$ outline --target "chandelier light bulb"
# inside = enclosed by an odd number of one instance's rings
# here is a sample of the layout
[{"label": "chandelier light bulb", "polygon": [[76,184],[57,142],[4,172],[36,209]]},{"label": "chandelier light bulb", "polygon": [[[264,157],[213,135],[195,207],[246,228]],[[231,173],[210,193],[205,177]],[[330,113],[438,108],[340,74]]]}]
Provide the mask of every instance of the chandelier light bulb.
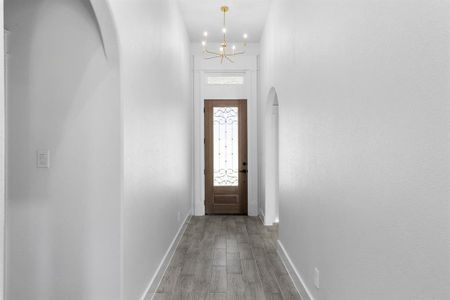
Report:
[{"label": "chandelier light bulb", "polygon": [[236,46],[234,44],[232,47],[232,50],[236,50]]},{"label": "chandelier light bulb", "polygon": [[206,46],[206,41],[202,41],[202,46]]},{"label": "chandelier light bulb", "polygon": [[243,36],[244,39],[247,39],[248,37],[249,36],[245,33]]},{"label": "chandelier light bulb", "polygon": [[222,27],[222,32],[225,34],[227,31],[228,30],[224,27],[223,29]]},{"label": "chandelier light bulb", "polygon": [[222,52],[224,51],[224,48],[222,47],[219,48],[221,53]]},{"label": "chandelier light bulb", "polygon": [[206,37],[208,36],[208,32],[206,31],[204,31],[203,36]]}]

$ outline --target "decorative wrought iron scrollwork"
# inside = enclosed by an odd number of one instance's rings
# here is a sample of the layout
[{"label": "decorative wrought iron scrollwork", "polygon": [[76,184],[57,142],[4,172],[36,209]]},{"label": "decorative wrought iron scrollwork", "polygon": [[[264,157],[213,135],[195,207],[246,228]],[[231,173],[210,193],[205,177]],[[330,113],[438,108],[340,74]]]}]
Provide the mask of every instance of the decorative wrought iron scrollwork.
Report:
[{"label": "decorative wrought iron scrollwork", "polygon": [[239,173],[238,168],[239,155],[238,146],[239,139],[238,130],[239,126],[238,121],[238,107],[214,107],[213,115],[214,129],[214,186],[238,186]]}]

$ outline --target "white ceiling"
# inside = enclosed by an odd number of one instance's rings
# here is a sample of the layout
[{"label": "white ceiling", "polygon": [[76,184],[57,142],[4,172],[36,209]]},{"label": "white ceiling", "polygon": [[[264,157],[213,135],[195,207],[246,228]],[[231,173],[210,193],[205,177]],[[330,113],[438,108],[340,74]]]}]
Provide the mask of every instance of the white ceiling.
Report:
[{"label": "white ceiling", "polygon": [[220,10],[221,5],[226,5],[230,7],[230,11],[227,14],[227,35],[229,41],[238,43],[242,41],[243,34],[247,32],[249,42],[259,42],[266,19],[267,14],[271,0],[178,0],[181,12],[183,16],[190,38],[192,42],[200,42],[203,37],[203,33],[205,30],[209,32],[208,41],[213,42],[219,42],[223,37],[221,32],[222,28],[223,15]]}]

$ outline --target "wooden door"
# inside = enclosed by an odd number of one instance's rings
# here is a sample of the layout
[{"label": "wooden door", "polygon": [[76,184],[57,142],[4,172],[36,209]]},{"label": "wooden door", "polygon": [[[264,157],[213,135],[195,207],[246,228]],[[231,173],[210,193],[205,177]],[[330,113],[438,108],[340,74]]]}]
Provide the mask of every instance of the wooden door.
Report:
[{"label": "wooden door", "polygon": [[247,100],[205,100],[205,204],[206,214],[247,214],[247,176],[248,172],[247,165]]}]

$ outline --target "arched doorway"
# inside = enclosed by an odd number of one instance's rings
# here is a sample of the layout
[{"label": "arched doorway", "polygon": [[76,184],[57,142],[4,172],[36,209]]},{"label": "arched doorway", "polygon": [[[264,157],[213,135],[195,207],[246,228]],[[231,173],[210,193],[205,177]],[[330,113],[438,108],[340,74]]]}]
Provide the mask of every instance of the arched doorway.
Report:
[{"label": "arched doorway", "polygon": [[271,225],[279,222],[279,149],[279,105],[278,96],[275,88],[272,88],[269,93],[267,99],[265,113],[265,132],[264,136],[265,140],[264,145],[264,162],[265,167],[264,171],[265,191],[265,195],[264,200],[265,208],[264,223],[267,225]]}]

